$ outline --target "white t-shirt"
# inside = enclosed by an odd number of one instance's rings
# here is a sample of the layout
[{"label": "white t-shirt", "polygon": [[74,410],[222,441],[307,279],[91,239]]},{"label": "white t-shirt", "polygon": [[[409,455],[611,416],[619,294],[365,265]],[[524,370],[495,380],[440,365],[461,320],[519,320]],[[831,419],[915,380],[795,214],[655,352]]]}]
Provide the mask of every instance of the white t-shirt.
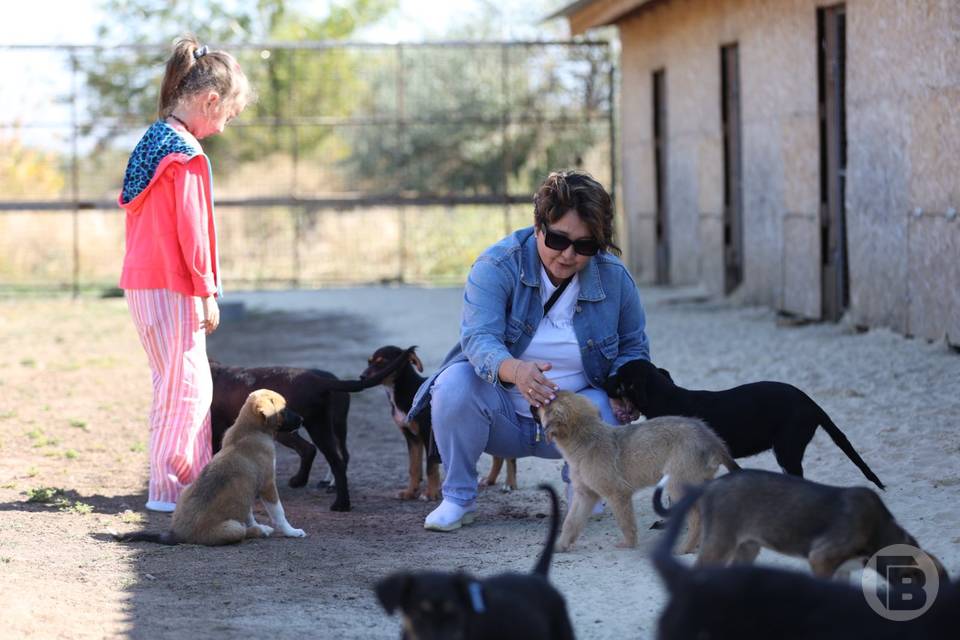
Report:
[{"label": "white t-shirt", "polygon": [[[573,318],[580,290],[579,273],[575,275],[548,313],[541,321],[527,349],[520,355],[519,359],[528,362],[550,362],[553,367],[543,374],[563,390],[577,392],[590,385],[584,374],[580,348],[573,326]],[[527,399],[523,397],[517,387],[513,386],[509,391],[516,413],[523,416],[531,416]],[[546,302],[557,288],[550,280],[545,270],[541,264],[541,293],[542,305]]]}]

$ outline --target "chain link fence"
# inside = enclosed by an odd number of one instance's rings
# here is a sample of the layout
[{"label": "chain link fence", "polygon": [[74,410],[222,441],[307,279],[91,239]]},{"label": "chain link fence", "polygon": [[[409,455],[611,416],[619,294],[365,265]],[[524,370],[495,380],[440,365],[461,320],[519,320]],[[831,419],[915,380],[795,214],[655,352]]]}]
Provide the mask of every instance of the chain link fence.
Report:
[{"label": "chain link fence", "polygon": [[[511,230],[532,223],[531,195],[549,170],[576,166],[592,173],[614,193],[614,66],[607,42],[443,42],[419,44],[272,43],[231,46],[261,98],[222,134],[203,143],[213,162],[222,269],[226,288],[299,287],[377,282],[448,284],[461,282],[478,252]],[[116,203],[128,154],[151,121],[167,47],[0,46],[0,62],[20,72],[13,83],[19,88],[0,100],[0,290],[103,289],[116,286],[123,253],[124,218]]]}]

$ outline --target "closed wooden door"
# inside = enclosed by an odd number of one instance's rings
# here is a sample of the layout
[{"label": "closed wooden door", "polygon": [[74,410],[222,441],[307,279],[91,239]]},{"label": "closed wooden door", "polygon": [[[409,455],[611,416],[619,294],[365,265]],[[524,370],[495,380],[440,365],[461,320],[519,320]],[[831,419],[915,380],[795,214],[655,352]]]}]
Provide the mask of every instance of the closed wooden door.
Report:
[{"label": "closed wooden door", "polygon": [[742,199],[740,88],[738,44],[733,44],[721,47],[721,111],[724,154],[723,254],[724,262],[724,293],[729,294],[743,281],[743,260],[744,256]]},{"label": "closed wooden door", "polygon": [[818,36],[821,197],[820,205],[822,308],[823,320],[838,321],[849,305],[849,284],[845,216],[846,129],[845,124],[845,9],[844,4],[817,9]]},{"label": "closed wooden door", "polygon": [[661,69],[653,73],[652,79],[653,145],[654,150],[655,194],[656,203],[655,221],[656,273],[655,280],[656,284],[668,284],[670,280],[670,268],[669,225],[667,187],[667,161],[666,94],[665,71]]}]

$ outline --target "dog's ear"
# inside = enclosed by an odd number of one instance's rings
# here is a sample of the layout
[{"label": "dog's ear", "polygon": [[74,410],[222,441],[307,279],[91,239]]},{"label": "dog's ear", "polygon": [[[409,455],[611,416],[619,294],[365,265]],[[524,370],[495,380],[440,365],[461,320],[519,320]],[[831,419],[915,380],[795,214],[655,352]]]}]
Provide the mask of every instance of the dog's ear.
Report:
[{"label": "dog's ear", "polygon": [[658,368],[657,370],[664,376],[673,384],[673,380],[671,375],[669,371],[663,368]]},{"label": "dog's ear", "polygon": [[413,584],[414,578],[412,574],[405,572],[399,572],[390,575],[380,581],[375,585],[374,589],[381,606],[390,614],[402,606]]},{"label": "dog's ear", "polygon": [[415,351],[415,346],[413,346],[408,349],[410,362],[416,367],[418,371],[422,373],[424,371],[424,367],[420,359],[417,355]]},{"label": "dog's ear", "polygon": [[272,427],[278,426],[280,419],[280,412],[283,407],[278,405],[274,394],[266,390],[261,390],[254,392],[256,395],[254,403],[254,408],[257,414],[261,416],[264,420],[265,424]]}]

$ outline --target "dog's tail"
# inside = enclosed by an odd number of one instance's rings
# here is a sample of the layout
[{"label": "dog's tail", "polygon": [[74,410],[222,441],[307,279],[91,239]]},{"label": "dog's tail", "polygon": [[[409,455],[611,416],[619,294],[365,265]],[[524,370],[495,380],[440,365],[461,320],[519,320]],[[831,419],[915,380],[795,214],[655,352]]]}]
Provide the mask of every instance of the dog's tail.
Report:
[{"label": "dog's tail", "polygon": [[114,534],[114,539],[119,542],[149,542],[172,546],[180,544],[171,531],[166,531],[161,533],[141,531],[122,534]]},{"label": "dog's tail", "polygon": [[684,565],[676,560],[673,553],[674,546],[686,519],[686,514],[703,493],[703,487],[688,487],[685,496],[674,506],[670,510],[665,509],[661,503],[662,492],[668,478],[666,475],[658,485],[653,497],[653,505],[656,512],[662,516],[670,516],[669,523],[661,541],[655,546],[651,558],[653,565],[664,581],[669,591],[674,592],[679,590],[689,571]]},{"label": "dog's tail", "polygon": [[866,478],[872,482],[882,490],[884,490],[885,486],[853,447],[849,440],[845,435],[835,424],[824,410],[811,399],[807,398],[816,409],[820,426],[824,429],[833,441],[861,471]]},{"label": "dog's tail", "polygon": [[719,463],[723,465],[730,472],[740,471],[741,467],[737,464],[730,453],[725,443],[723,445],[718,453]]},{"label": "dog's tail", "polygon": [[551,516],[549,532],[545,546],[532,572],[546,578],[548,573],[554,551],[555,543],[558,533],[560,524],[559,509],[559,503],[557,494],[553,487],[547,484],[540,484],[538,488],[544,490],[549,494],[551,502]]},{"label": "dog's tail", "polygon": [[665,474],[656,486],[652,499],[654,511],[661,517],[667,518],[671,517],[673,510],[665,506],[662,501],[662,494],[668,483],[670,478],[669,474]]},{"label": "dog's tail", "polygon": [[400,369],[404,365],[409,362],[410,356],[415,350],[416,346],[412,346],[405,350],[396,358],[386,365],[382,369],[371,376],[356,380],[344,380],[334,379],[324,383],[324,388],[331,391],[335,391],[356,392],[379,385],[388,377]]}]

